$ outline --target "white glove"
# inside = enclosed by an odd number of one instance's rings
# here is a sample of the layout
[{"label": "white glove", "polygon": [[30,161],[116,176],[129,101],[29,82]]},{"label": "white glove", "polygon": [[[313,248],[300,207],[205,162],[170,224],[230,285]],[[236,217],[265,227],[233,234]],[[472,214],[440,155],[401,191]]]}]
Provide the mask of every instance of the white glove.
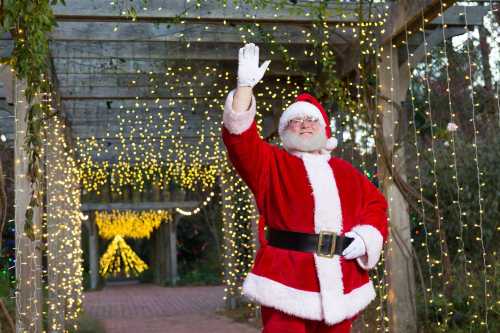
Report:
[{"label": "white glove", "polygon": [[262,78],[267,68],[271,61],[269,59],[263,63],[261,67],[259,67],[259,47],[252,43],[250,43],[239,49],[239,55],[238,74],[237,83],[238,87],[243,86],[249,86],[253,88]]},{"label": "white glove", "polygon": [[353,232],[348,232],[343,235],[349,237],[354,238],[354,239],[350,244],[342,253],[345,259],[349,260],[354,259],[363,255],[366,253],[366,248],[364,242],[360,236],[357,233]]}]

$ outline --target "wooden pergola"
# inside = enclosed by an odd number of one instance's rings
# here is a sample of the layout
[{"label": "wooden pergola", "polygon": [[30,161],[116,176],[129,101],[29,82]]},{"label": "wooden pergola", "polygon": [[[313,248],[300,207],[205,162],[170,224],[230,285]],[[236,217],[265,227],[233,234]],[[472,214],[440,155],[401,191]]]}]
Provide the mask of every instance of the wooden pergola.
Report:
[{"label": "wooden pergola", "polygon": [[[235,27],[245,23],[258,24],[265,31],[273,32],[277,42],[288,47],[290,56],[294,57],[303,70],[315,72],[315,63],[304,53],[310,43],[301,31],[312,24],[313,19],[305,16],[291,16],[284,10],[277,15],[275,11],[257,11],[242,3],[237,9],[230,0],[224,9],[217,0],[206,1],[198,10],[185,1],[169,1],[168,8],[158,9],[163,2],[150,0],[148,10],[139,11],[134,22],[109,5],[109,0],[69,1],[66,6],[54,6],[58,25],[52,33],[50,46],[52,70],[51,77],[56,89],[60,119],[67,124],[66,133],[69,143],[76,138],[106,140],[110,148],[108,154],[93,157],[99,160],[116,161],[115,146],[121,148],[118,138],[108,133],[117,133],[121,127],[116,117],[120,112],[120,106],[131,107],[139,100],[152,105],[155,100],[166,103],[171,100],[182,99],[184,104],[197,109],[185,115],[189,125],[180,131],[185,139],[198,140],[197,126],[204,116],[203,112],[217,98],[221,104],[224,99],[210,92],[211,86],[191,92],[189,86],[180,84],[175,92],[166,89],[152,93],[148,81],[150,75],[162,75],[167,67],[191,65],[194,72],[210,66],[232,73],[237,71],[237,50],[242,44],[241,34]],[[401,110],[395,106],[405,101],[410,79],[408,63],[414,66],[425,56],[421,34],[411,34],[408,45],[412,55],[408,58],[406,50],[394,49],[392,45],[421,28],[424,19],[427,45],[439,45],[444,39],[465,33],[464,8],[449,0],[402,0],[396,2],[378,3],[363,6],[363,22],[378,21],[380,15],[388,14],[377,44],[381,51],[380,68],[393,68],[378,72],[382,95],[393,96],[392,101],[380,100],[384,115],[383,130],[386,148],[395,152],[394,164],[401,166],[404,160],[403,147],[394,147],[392,139]],[[382,162],[379,166],[382,177],[384,193],[391,198],[391,229],[398,234],[398,242],[391,242],[386,262],[390,275],[390,289],[389,312],[391,332],[416,332],[415,288],[413,266],[408,248],[412,248],[408,204],[386,167]],[[0,70],[0,133],[6,136],[7,144],[14,145],[16,160],[27,160],[22,145],[25,133],[25,114],[29,107],[22,93],[24,83],[14,79],[13,74],[7,67]],[[342,27],[359,23],[359,2],[331,3],[333,14],[327,19],[332,31],[329,43],[336,52],[338,73],[346,78],[354,77],[359,59],[358,37]],[[30,185],[24,177],[26,165],[16,164],[16,235],[18,244],[18,263],[39,251],[22,233]],[[260,48],[260,61],[271,59],[272,63],[264,79],[264,84],[299,74],[289,70],[280,55],[268,53],[265,43],[256,41]],[[267,102],[273,106],[272,114],[264,114],[266,136],[276,130],[276,119],[282,110],[282,102],[262,96],[257,103]],[[483,18],[490,9],[487,5],[490,1],[477,1],[481,5],[467,7],[467,26],[483,25]],[[116,208],[158,207],[150,203],[108,203],[98,204],[83,202],[81,208],[86,211]],[[18,289],[19,312],[32,312],[33,302],[33,284],[27,284]],[[11,36],[7,34],[0,39],[0,56],[8,56],[13,46]],[[198,203],[178,201],[161,204],[166,207],[194,207]],[[47,188],[47,195],[59,194],[65,189]],[[39,331],[39,318],[34,317],[27,321],[35,324],[35,331]],[[28,319],[18,316],[18,326],[23,327]],[[174,20],[179,13],[184,13],[182,24]],[[213,114],[213,121],[221,122],[221,115]],[[49,139],[47,147],[56,142],[56,138]],[[56,150],[48,159],[59,157]],[[42,215],[41,208],[36,208],[36,214]],[[25,281],[33,281],[32,277],[25,276]],[[53,246],[58,246],[57,239],[53,239]],[[396,90],[389,92],[390,83]],[[181,82],[190,78],[180,76]],[[34,266],[41,262],[30,261]],[[400,168],[403,178],[405,168]],[[47,221],[56,224],[62,221]]]}]

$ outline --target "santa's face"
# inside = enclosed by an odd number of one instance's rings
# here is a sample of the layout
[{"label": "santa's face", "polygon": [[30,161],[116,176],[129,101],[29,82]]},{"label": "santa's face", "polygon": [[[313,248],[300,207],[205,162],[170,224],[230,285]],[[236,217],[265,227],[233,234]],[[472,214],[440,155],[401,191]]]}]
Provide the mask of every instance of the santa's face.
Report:
[{"label": "santa's face", "polygon": [[282,141],[285,148],[305,152],[317,151],[325,147],[326,141],[327,140],[325,130],[317,118],[306,117],[304,118],[294,118],[289,121],[281,136]]}]

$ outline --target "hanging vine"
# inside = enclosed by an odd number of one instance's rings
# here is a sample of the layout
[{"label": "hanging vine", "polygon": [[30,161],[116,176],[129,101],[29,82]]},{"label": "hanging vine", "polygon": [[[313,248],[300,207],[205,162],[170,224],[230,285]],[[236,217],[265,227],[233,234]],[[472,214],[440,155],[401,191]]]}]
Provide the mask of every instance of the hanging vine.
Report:
[{"label": "hanging vine", "polygon": [[28,156],[28,170],[27,175],[32,187],[32,196],[25,215],[26,219],[24,230],[29,238],[34,239],[33,220],[33,208],[41,205],[42,196],[40,192],[42,179],[41,173],[42,129],[43,120],[49,111],[49,101],[35,101],[35,97],[51,91],[47,75],[49,67],[49,34],[57,24],[51,6],[61,3],[65,5],[65,0],[6,0],[2,2],[1,15],[1,26],[3,30],[11,33],[14,45],[10,56],[0,59],[2,63],[10,66],[15,71],[17,79],[26,81],[26,88],[24,92],[28,103],[32,105],[26,114],[27,130],[25,142],[25,149]]}]

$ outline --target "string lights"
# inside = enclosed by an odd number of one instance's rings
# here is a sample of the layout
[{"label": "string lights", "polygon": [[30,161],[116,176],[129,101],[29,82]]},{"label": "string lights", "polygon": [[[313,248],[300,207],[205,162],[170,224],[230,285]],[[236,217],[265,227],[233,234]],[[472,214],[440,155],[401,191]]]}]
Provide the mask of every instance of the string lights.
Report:
[{"label": "string lights", "polygon": [[104,239],[112,239],[106,251],[100,259],[100,273],[103,277],[111,274],[115,275],[122,271],[122,265],[124,274],[129,277],[130,273],[138,274],[149,268],[148,265],[137,256],[137,255],[124,240],[125,237],[134,239],[149,238],[152,232],[159,227],[162,222],[168,223],[172,221],[172,216],[170,212],[162,210],[156,211],[140,211],[142,212],[126,211],[96,212],[95,220],[99,230],[99,235]]},{"label": "string lights", "polygon": [[[425,250],[425,262],[427,265],[427,271],[429,282],[429,286],[426,286],[423,274],[420,278],[424,287],[422,291],[426,310],[428,306],[430,293],[430,301],[434,298],[433,282],[435,278],[432,267],[432,258],[429,249],[429,234],[427,222],[427,216],[426,207],[424,201],[424,191],[422,179],[421,156],[421,145],[419,145],[419,141],[420,129],[417,129],[416,113],[420,110],[415,105],[414,85],[415,77],[415,70],[412,65],[414,54],[410,52],[409,45],[409,36],[411,33],[405,25],[405,39],[404,43],[406,48],[407,60],[407,66],[409,81],[409,89],[411,108],[411,117],[408,124],[413,127],[413,143],[415,147],[415,164],[416,174],[414,178],[418,187],[418,194],[417,205],[420,211],[420,218],[418,218],[418,226],[415,232],[418,236],[420,233],[419,227],[423,229],[423,240],[419,246]],[[423,26],[418,31],[425,33]],[[427,315],[427,309],[424,313]]]},{"label": "string lights", "polygon": [[[257,245],[252,227],[257,215],[251,193],[228,163],[220,139],[222,102],[236,81],[234,75],[221,67],[201,66],[166,66],[160,74],[147,70],[138,69],[127,84],[138,91],[132,100],[119,102],[120,106],[98,111],[108,112],[110,127],[95,136],[77,138],[74,151],[69,148],[63,134],[64,125],[55,118],[50,127],[57,145],[45,148],[58,162],[48,170],[47,187],[65,189],[49,196],[48,205],[55,208],[48,211],[44,221],[45,235],[55,246],[47,248],[47,257],[56,264],[49,266],[60,278],[61,283],[49,282],[48,290],[64,299],[63,306],[50,298],[47,305],[61,310],[66,320],[75,320],[80,312],[82,298],[81,287],[82,283],[80,235],[79,194],[74,185],[80,183],[85,191],[99,194],[107,184],[114,193],[123,194],[128,186],[135,191],[145,191],[153,185],[162,189],[172,181],[187,190],[209,193],[199,206],[191,210],[175,209],[178,214],[189,216],[196,215],[214,199],[217,181],[221,187],[221,202],[223,222],[223,238],[225,299],[240,296],[242,279],[251,268]],[[422,276],[425,306],[435,306],[438,313],[433,315],[440,329],[445,330],[454,312],[454,304],[438,288],[449,285],[452,281],[446,274],[444,263],[449,257],[443,232],[449,221],[444,220],[440,210],[447,202],[441,202],[438,194],[441,187],[437,172],[436,146],[439,142],[431,97],[431,84],[433,65],[426,29],[427,20],[423,15],[420,29],[423,39],[425,61],[414,70],[409,42],[412,32],[405,28],[405,41],[395,46],[391,40],[389,53],[377,46],[377,36],[387,20],[389,10],[387,5],[382,13],[371,13],[365,21],[357,12],[353,14],[360,22],[342,22],[331,26],[326,22],[306,24],[300,32],[307,45],[318,44],[321,50],[304,49],[305,60],[326,61],[331,57],[329,45],[334,36],[350,35],[359,41],[360,60],[357,66],[358,77],[345,86],[339,86],[328,93],[346,97],[345,104],[335,110],[335,135],[343,138],[347,145],[340,145],[337,154],[352,160],[360,159],[359,166],[374,181],[371,170],[376,170],[381,153],[375,150],[375,143],[381,130],[383,112],[396,125],[404,126],[394,113],[396,107],[382,108],[397,101],[395,78],[398,69],[394,60],[398,47],[406,47],[410,90],[412,139],[415,150],[413,182],[417,188],[415,236],[423,238],[418,247],[425,252],[428,286]],[[105,276],[120,272],[137,274],[149,268],[126,243],[124,238],[147,238],[161,223],[172,219],[170,211],[136,213],[128,212],[96,213],[96,219],[101,237],[112,240],[101,260],[101,274]],[[468,305],[475,303],[470,267],[463,236],[468,229],[464,218],[462,188],[459,178],[455,141],[459,129],[451,100],[449,63],[444,18],[444,6],[441,1],[441,19],[444,47],[441,52],[444,63],[449,122],[448,126],[452,163],[448,166],[453,174],[456,199],[451,203],[457,207],[460,227],[458,238],[460,255],[463,259]],[[484,240],[484,212],[481,173],[478,157],[477,136],[477,101],[474,94],[473,65],[467,43],[469,89],[472,106],[471,122],[474,129],[474,150],[478,188],[479,220],[474,226],[480,234],[477,238],[483,260],[484,290],[484,312],[473,317],[483,326],[488,326],[488,313],[493,307],[487,274],[490,267],[487,262]],[[300,85],[290,74],[267,78],[256,92],[259,112],[257,116],[258,129],[262,131],[264,115],[270,115],[278,108],[284,108],[303,87],[314,87],[309,77]],[[295,35],[287,31],[278,31],[278,25],[255,22],[234,29],[242,43],[264,35],[269,38],[267,45],[284,44],[269,53],[287,58],[285,70],[292,71],[295,58],[291,55]],[[375,309],[375,328],[365,322],[365,330],[388,332],[389,281],[385,254],[371,274],[379,297]],[[432,192],[434,203],[430,212],[424,193],[423,156],[427,152],[430,156]],[[137,9],[120,8],[120,13],[136,22],[137,12],[163,12],[166,8],[145,6]],[[430,143],[425,145],[416,117],[423,111],[430,123]],[[203,1],[192,1],[185,14],[199,19]],[[381,68],[379,63],[372,67],[367,59],[380,58],[387,55],[390,68]],[[415,90],[422,87],[425,94],[425,109],[416,104]],[[390,87],[382,87],[379,72],[390,71]],[[404,143],[391,134],[389,141],[393,151],[398,151]],[[426,221],[435,213],[437,224],[435,232],[431,231]],[[49,323],[52,330],[60,329],[64,323],[56,318]],[[392,153],[389,168],[393,174],[398,157]],[[437,242],[440,258],[433,257],[430,247]],[[467,39],[471,39],[465,8],[464,14]],[[213,25],[204,25],[203,33],[214,33]],[[391,92],[385,101],[379,95],[381,89]],[[203,41],[206,35],[192,36],[192,42]],[[186,37],[183,31],[178,33],[179,42]],[[120,31],[119,25],[113,25],[113,34]],[[257,19],[254,14],[244,13],[247,18]],[[192,46],[189,41],[183,45],[185,51]],[[384,186],[383,179],[378,178],[379,186]],[[179,20],[176,24],[183,25],[187,21]],[[111,6],[117,6],[118,1],[111,1]],[[147,92],[148,97],[143,97],[139,92]],[[391,204],[395,198],[387,197]]]},{"label": "string lights", "polygon": [[189,216],[198,214],[201,210],[204,207],[208,205],[214,196],[215,194],[216,193],[212,191],[202,203],[202,204],[195,208],[191,211],[187,211],[180,208],[176,208],[175,211],[180,214],[185,216]]},{"label": "string lights", "polygon": [[[220,146],[220,108],[214,112],[207,108],[203,112],[202,123],[198,141],[191,146],[181,140],[183,134],[175,131],[182,126],[197,125],[194,119],[185,119],[183,114],[189,114],[190,106],[184,104],[183,99],[176,99],[176,108],[174,102],[165,101],[161,96],[166,96],[165,92],[179,92],[178,97],[198,98],[191,92],[207,91],[207,81],[217,92],[212,100],[202,99],[219,106],[236,79],[228,73],[220,72],[215,68],[206,67],[203,74],[196,73],[189,65],[185,67],[169,67],[164,78],[149,75],[149,93],[159,95],[155,101],[156,107],[161,113],[169,115],[155,122],[146,121],[139,130],[146,135],[140,139],[149,142],[155,137],[163,138],[165,152],[156,157],[140,158],[135,159],[131,156],[122,156],[117,159],[126,162],[122,165],[115,165],[111,168],[116,171],[114,189],[124,184],[137,184],[140,189],[142,181],[136,175],[156,174],[159,168],[136,164],[133,170],[131,161],[167,161],[171,160],[173,151],[180,152],[182,168],[191,168],[197,165],[186,161],[210,161],[214,177],[220,174],[220,182],[226,186],[223,202],[225,270],[223,278],[226,285],[226,299],[239,296],[241,281],[251,267],[250,252],[254,255],[255,245],[248,221],[255,220],[253,203],[249,192],[239,178],[228,171],[229,167]],[[353,34],[354,38],[359,37],[367,56],[375,53],[376,34],[372,30],[384,24],[387,14],[374,12],[365,20],[358,22],[340,22],[331,26],[326,22],[317,23],[313,22],[306,28],[300,31],[307,43],[321,45],[320,54],[305,50],[304,55],[318,64],[319,57],[325,65],[332,51],[328,46],[331,31],[337,34]],[[262,129],[264,114],[271,114],[278,104],[274,101],[286,101],[279,108],[285,108],[303,88],[287,75],[286,79],[276,78],[275,82],[265,82],[261,85],[263,93],[257,93],[259,111],[257,120],[258,128]],[[368,139],[359,137],[355,133],[349,138],[353,141],[352,153],[362,150],[354,143],[364,141],[370,143],[361,155],[368,154],[374,147],[374,137],[369,134],[370,128],[360,119],[360,113],[368,107],[361,103],[356,104],[349,98],[343,98],[338,101],[345,102],[345,122],[336,128],[337,133],[348,127],[353,134],[362,128]],[[240,41],[245,43],[258,37],[267,36],[266,44],[271,46],[281,43],[291,43],[294,38],[291,32],[279,30],[276,24],[269,25],[256,23],[238,26]],[[108,164],[95,161],[90,153],[82,153],[82,161],[87,161],[85,180],[88,190],[96,190],[100,186],[91,182],[98,179],[104,180]],[[121,126],[138,127],[132,117],[139,116],[142,120],[148,109],[153,110],[152,103],[143,101],[137,96],[135,106],[123,105],[119,108],[124,112],[120,114]],[[171,167],[167,167],[168,172],[163,171],[160,177],[169,177],[185,187],[195,188],[200,178],[192,180],[173,173]],[[293,70],[292,64],[297,60],[291,55],[287,47],[281,46],[276,50],[271,47],[270,55],[279,55],[287,60],[284,70]],[[116,151],[138,156],[134,152],[140,150],[141,143],[133,145],[124,142],[131,139],[120,134],[122,145]],[[158,124],[164,122],[165,135],[156,129],[147,133],[156,133],[149,138],[144,127],[149,128],[148,123]],[[88,146],[104,155],[108,153],[103,149],[104,145],[95,142],[100,139],[90,138]],[[378,288],[384,301],[386,298],[386,282],[382,271]],[[187,71],[189,79],[183,80],[189,85],[189,92],[179,86],[177,78]],[[137,13],[148,13],[167,9],[137,8]],[[336,94],[348,96],[349,92],[346,87],[337,87]],[[204,147],[207,152],[202,160],[194,147]],[[175,210],[181,214],[188,215],[195,214],[200,211],[199,207],[190,212],[179,209]],[[197,17],[196,9],[188,5],[190,17]],[[138,87],[139,77],[129,83],[134,87]],[[254,15],[247,14],[242,9],[242,15],[256,20]],[[84,151],[87,144],[83,140],[79,150]],[[212,188],[213,183],[211,178],[209,184],[201,190]],[[349,13],[355,17],[359,15],[357,9]],[[210,201],[211,195],[202,203],[201,208]],[[359,103],[363,97],[358,93],[355,98]],[[204,32],[210,32],[211,26],[205,25]],[[306,77],[306,82],[312,89],[310,77]],[[241,248],[252,249],[249,253],[243,253]],[[201,105],[193,105],[192,109],[198,111]],[[202,2],[198,0],[196,8],[200,10]],[[180,40],[186,37],[182,31],[179,35]],[[342,156],[344,147],[340,145],[339,149]],[[234,197],[236,192],[241,196],[238,200]],[[203,35],[195,40],[204,41]],[[311,15],[307,7],[306,17]],[[185,47],[189,49],[190,43],[186,42]],[[97,177],[92,176],[93,169]],[[200,82],[196,78],[205,79]],[[381,321],[384,325],[386,317]],[[186,22],[180,21],[180,26]],[[142,151],[148,151],[149,146]],[[122,14],[127,15],[126,9]],[[370,168],[363,163],[363,167]],[[379,268],[383,270],[383,263]]]},{"label": "string lights", "polygon": [[[77,162],[65,136],[65,125],[58,116],[53,116],[45,125],[44,139],[47,143],[43,150],[46,155],[46,183],[47,209],[43,220],[44,222],[43,230],[45,230],[43,238],[47,240],[46,251],[48,270],[44,273],[48,275],[46,288],[48,292],[47,305],[50,310],[48,314],[48,327],[54,331],[72,328],[76,330],[82,309],[83,293],[83,277],[81,235],[80,192]],[[46,101],[51,104],[52,98],[51,93],[47,93]]]},{"label": "string lights", "polygon": [[[474,160],[476,169],[477,189],[477,197],[479,209],[478,220],[473,226],[479,229],[479,237],[475,237],[480,246],[483,268],[483,273],[484,315],[484,319],[480,319],[480,325],[488,329],[488,314],[490,310],[489,299],[491,295],[488,290],[488,271],[487,256],[484,241],[484,231],[483,226],[484,214],[482,190],[481,188],[486,185],[481,181],[481,173],[479,164],[478,149],[478,143],[477,136],[478,132],[476,116],[476,108],[478,105],[475,96],[473,77],[473,64],[471,60],[470,42],[471,38],[471,33],[468,26],[467,10],[467,6],[463,7],[464,12],[465,28],[467,36],[466,47],[466,51],[468,63],[468,75],[466,75],[466,79],[469,83],[469,87],[471,103],[471,116],[470,121],[472,122],[473,130],[473,136]],[[473,321],[478,318],[476,317]]]}]

